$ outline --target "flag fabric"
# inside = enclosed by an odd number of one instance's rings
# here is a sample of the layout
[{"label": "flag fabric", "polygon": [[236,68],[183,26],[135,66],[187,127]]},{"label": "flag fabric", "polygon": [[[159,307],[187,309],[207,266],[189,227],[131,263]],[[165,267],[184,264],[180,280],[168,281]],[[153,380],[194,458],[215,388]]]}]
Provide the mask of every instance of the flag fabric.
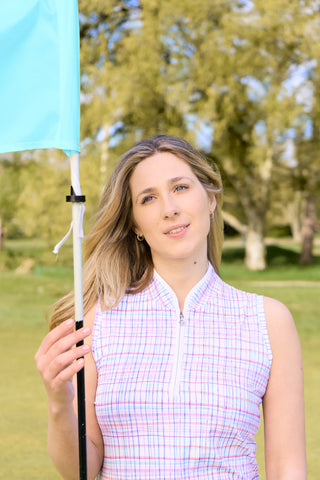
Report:
[{"label": "flag fabric", "polygon": [[0,153],[33,149],[54,148],[62,149],[69,155],[80,151],[80,94],[79,27],[78,4],[77,0],[1,0],[0,5]]}]

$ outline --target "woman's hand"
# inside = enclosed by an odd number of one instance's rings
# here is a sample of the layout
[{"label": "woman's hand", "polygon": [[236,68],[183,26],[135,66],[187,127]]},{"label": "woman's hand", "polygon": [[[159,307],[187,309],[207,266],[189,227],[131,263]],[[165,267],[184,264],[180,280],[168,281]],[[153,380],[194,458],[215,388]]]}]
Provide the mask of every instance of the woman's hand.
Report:
[{"label": "woman's hand", "polygon": [[[104,449],[102,436],[96,416],[94,403],[97,385],[97,370],[91,351],[91,332],[93,328],[97,305],[95,304],[85,316],[84,321],[85,327],[74,331],[75,324],[73,320],[67,320],[49,332],[43,340],[35,356],[37,367],[45,386],[48,397],[48,450],[53,463],[64,479],[73,480],[78,479],[79,463],[78,426],[75,389],[76,379],[75,374],[84,367],[84,356],[86,357],[85,374],[86,410],[87,454],[88,479],[95,479],[103,462]],[[77,347],[76,344],[85,339],[85,345]]]},{"label": "woman's hand", "polygon": [[74,399],[75,394],[72,382],[73,377],[84,365],[84,358],[80,358],[90,352],[90,346],[86,344],[76,348],[76,344],[90,335],[91,330],[87,327],[74,331],[74,321],[69,319],[58,326],[46,335],[41,344],[35,356],[37,367],[45,386],[48,397],[49,405],[56,410],[59,410],[65,406],[70,406]]}]

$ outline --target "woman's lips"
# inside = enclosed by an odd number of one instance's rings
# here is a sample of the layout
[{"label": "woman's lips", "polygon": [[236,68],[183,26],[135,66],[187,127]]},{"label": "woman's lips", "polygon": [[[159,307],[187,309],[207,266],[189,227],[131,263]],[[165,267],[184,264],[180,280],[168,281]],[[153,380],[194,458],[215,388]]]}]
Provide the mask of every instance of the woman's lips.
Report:
[{"label": "woman's lips", "polygon": [[172,237],[180,237],[184,235],[187,231],[189,227],[189,224],[185,224],[187,225],[177,225],[172,227],[165,232],[166,235]]}]

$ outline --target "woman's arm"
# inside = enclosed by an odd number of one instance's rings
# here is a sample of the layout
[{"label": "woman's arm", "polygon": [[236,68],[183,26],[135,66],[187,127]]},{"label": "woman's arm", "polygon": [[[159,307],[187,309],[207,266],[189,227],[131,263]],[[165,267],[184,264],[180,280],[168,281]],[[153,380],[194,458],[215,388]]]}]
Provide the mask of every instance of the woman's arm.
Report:
[{"label": "woman's arm", "polygon": [[303,375],[302,355],[298,335],[290,312],[283,304],[270,298],[265,298],[265,308],[267,324],[273,357],[273,361],[266,393],[263,402],[265,437],[265,459],[267,480],[303,480],[307,479],[306,467],[304,408]]},{"label": "woman's arm", "polygon": [[[84,322],[85,328],[74,332],[74,322],[64,322],[49,333],[44,339],[35,357],[38,369],[46,388],[48,399],[48,446],[49,454],[55,466],[65,480],[79,480],[78,423],[76,413],[76,401],[75,390],[76,374],[83,366],[83,360],[78,358],[85,355],[86,424],[87,436],[87,448],[88,480],[95,478],[101,467],[103,460],[103,442],[100,429],[95,414],[94,402],[97,384],[97,374],[95,364],[91,352],[91,334],[95,313],[96,305],[85,317]],[[81,340],[85,340],[85,346],[76,348],[75,344]]]}]

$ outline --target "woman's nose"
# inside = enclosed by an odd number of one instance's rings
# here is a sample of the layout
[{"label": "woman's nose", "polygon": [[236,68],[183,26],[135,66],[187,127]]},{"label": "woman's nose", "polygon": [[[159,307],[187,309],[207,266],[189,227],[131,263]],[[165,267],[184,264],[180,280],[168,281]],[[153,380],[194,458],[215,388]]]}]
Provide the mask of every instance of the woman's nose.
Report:
[{"label": "woman's nose", "polygon": [[163,199],[163,214],[164,218],[170,218],[175,216],[179,214],[180,212],[179,206],[177,204],[174,199],[170,196],[169,196]]}]

